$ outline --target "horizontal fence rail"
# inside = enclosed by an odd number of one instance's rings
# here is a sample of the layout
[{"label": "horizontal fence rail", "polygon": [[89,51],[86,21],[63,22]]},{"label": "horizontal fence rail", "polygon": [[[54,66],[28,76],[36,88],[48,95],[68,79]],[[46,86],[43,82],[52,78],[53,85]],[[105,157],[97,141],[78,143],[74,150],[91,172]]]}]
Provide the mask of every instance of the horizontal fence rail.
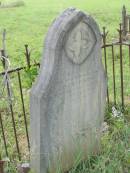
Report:
[{"label": "horizontal fence rail", "polygon": [[[25,45],[25,54],[27,66],[14,68],[15,69],[9,69],[7,65],[6,61],[2,61],[2,66],[3,64],[4,71],[0,73],[0,81],[2,84],[4,80],[4,86],[0,94],[1,99],[0,104],[0,137],[2,140],[0,147],[0,152],[2,149],[2,155],[10,158],[10,160],[29,160],[30,154],[29,123],[29,118],[30,120],[29,113],[29,90],[37,74],[40,64],[38,63],[31,65],[30,58],[31,55],[28,48],[28,45]],[[103,62],[106,73],[108,79],[107,96],[107,100],[108,106],[116,106],[120,104],[123,112],[125,105],[129,105],[130,91],[129,93],[130,79],[130,42],[122,39],[122,29],[121,24],[118,31],[119,38],[112,42],[113,43],[108,43],[107,40],[108,33],[105,27],[103,28],[102,39],[102,46]],[[6,56],[3,49],[1,53],[4,58]],[[9,134],[13,134],[10,137]]]}]

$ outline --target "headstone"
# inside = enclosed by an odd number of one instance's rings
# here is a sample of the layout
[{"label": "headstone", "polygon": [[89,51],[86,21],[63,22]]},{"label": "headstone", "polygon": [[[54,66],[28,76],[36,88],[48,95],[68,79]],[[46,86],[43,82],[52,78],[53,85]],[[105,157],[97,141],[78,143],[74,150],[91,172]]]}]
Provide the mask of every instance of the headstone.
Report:
[{"label": "headstone", "polygon": [[82,12],[75,9],[67,9],[55,20],[49,29],[45,42],[43,57],[40,70],[40,73],[36,83],[31,90],[31,159],[32,169],[36,173],[55,173],[60,170],[65,172],[72,168],[76,162],[77,158],[81,160],[86,159],[88,155],[98,151],[100,140],[100,130],[104,115],[104,110],[106,98],[106,79],[101,60],[101,35],[98,26],[92,17]]}]

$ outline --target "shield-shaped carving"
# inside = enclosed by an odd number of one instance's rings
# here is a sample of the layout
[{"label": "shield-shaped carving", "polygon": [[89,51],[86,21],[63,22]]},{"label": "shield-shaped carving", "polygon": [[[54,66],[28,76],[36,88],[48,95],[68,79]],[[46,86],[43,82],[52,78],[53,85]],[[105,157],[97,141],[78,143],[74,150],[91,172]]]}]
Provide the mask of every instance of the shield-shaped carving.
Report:
[{"label": "shield-shaped carving", "polygon": [[81,22],[73,29],[72,29],[68,35],[65,46],[65,51],[68,58],[74,63],[79,64],[83,63],[86,59],[91,53],[96,43],[96,39],[95,35],[93,31],[88,24]]}]

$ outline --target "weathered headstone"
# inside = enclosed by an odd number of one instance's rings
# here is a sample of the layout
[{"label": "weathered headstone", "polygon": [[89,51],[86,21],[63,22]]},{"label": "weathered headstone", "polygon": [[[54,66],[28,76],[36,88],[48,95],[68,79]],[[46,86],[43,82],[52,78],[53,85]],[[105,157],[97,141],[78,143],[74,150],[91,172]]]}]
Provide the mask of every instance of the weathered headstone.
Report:
[{"label": "weathered headstone", "polygon": [[100,139],[100,130],[104,115],[104,110],[106,95],[106,79],[101,60],[101,37],[99,29],[95,21],[88,15],[75,9],[66,9],[53,23],[48,32],[45,43],[44,54],[40,69],[40,73],[36,83],[31,90],[31,152],[32,168],[35,173],[55,173],[59,168],[64,172],[72,168],[76,160],[79,156],[83,159],[87,158],[88,154],[95,152],[97,152]]}]

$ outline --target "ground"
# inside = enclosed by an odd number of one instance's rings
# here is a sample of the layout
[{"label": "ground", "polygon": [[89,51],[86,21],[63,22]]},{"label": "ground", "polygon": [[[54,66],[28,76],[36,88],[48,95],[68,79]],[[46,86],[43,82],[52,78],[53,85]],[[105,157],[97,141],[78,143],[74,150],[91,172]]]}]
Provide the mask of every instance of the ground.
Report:
[{"label": "ground", "polygon": [[[103,26],[106,26],[110,33],[109,39],[111,39],[117,35],[117,31],[118,26],[121,21],[121,10],[123,5],[127,5],[126,6],[130,12],[130,0],[36,0],[25,0],[25,6],[14,8],[0,9],[0,41],[4,27],[7,31],[7,50],[12,67],[21,66],[26,64],[24,53],[24,45],[28,44],[32,51],[31,61],[37,61],[41,58],[44,38],[49,26],[56,16],[60,13],[65,9],[69,7],[75,7],[80,9],[86,12],[91,14],[99,24],[101,31]],[[80,159],[77,155],[77,158],[74,169],[70,172],[73,173],[130,173],[130,140],[130,125],[129,121],[130,109],[128,107],[123,116],[115,117],[112,116],[111,109],[106,114],[106,120],[109,126],[109,131],[103,136],[102,141],[102,147],[101,152],[98,156],[94,156],[82,163],[80,163]],[[24,141],[25,136],[23,136],[22,126],[19,130],[20,137],[22,140],[21,144],[21,148],[25,145]],[[26,88],[30,88],[31,84],[27,81],[24,75],[24,91],[26,91]],[[5,117],[7,127],[11,131],[10,121],[9,117]],[[15,169],[14,164],[12,168],[9,164],[7,167],[9,173],[16,172],[11,169]],[[16,120],[18,122],[17,125],[22,122],[22,117],[23,116],[19,115]],[[15,148],[11,152],[12,142],[9,146],[11,154],[12,152],[15,156]],[[117,62],[117,68],[116,74],[119,74],[119,62]],[[126,57],[124,64],[128,67],[128,58]],[[112,77],[112,70],[110,67],[109,72],[110,79]],[[11,2],[14,0],[2,0],[1,3],[7,2]],[[125,74],[129,74],[129,69],[125,67]],[[108,80],[110,81],[110,89],[112,92],[112,80]],[[124,81],[128,81],[130,76],[125,75],[128,79]],[[126,90],[127,94],[130,93],[129,89]],[[116,57],[117,57],[116,61],[118,61],[118,51]],[[126,97],[129,103],[129,95]],[[18,113],[19,111],[18,107],[16,103],[17,111]],[[18,92],[15,93],[18,99]],[[15,91],[17,91],[19,87],[15,88]],[[129,88],[129,84],[127,82],[127,87]],[[26,105],[28,108],[28,99]],[[119,90],[121,86],[118,84]],[[8,135],[11,138],[10,132]]]},{"label": "ground", "polygon": [[[0,9],[0,34],[4,28],[7,30],[7,43],[8,53],[12,62],[12,66],[21,65],[25,64],[24,51],[24,44],[29,44],[30,48],[33,49],[32,54],[32,60],[39,60],[41,56],[42,52],[43,41],[48,28],[51,23],[59,13],[60,13],[65,9],[69,7],[75,7],[89,13],[93,16],[100,26],[101,31],[103,26],[107,27],[111,34],[111,36],[115,36],[118,25],[120,21],[121,15],[121,10],[124,3],[130,12],[130,0],[36,0],[38,1],[32,0],[25,0],[25,6],[17,8]],[[3,2],[16,1],[14,0],[1,0]]]}]

